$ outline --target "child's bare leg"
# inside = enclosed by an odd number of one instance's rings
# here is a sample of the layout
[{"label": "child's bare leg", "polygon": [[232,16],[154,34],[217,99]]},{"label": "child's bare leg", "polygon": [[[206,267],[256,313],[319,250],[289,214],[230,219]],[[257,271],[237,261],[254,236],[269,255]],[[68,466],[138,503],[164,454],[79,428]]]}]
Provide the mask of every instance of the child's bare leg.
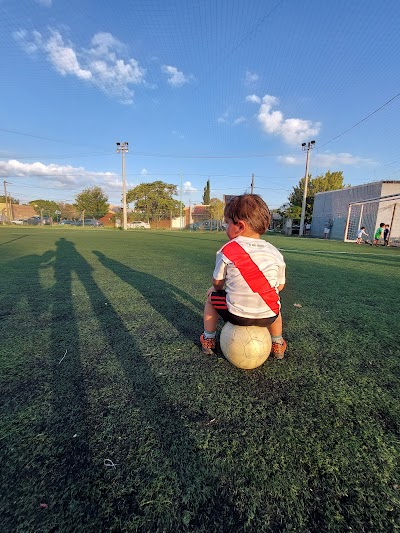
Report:
[{"label": "child's bare leg", "polygon": [[219,316],[217,312],[210,302],[208,296],[207,299],[204,310],[204,330],[207,332],[215,332],[217,327],[217,324]]},{"label": "child's bare leg", "polygon": [[282,319],[281,314],[280,312],[278,316],[276,319],[273,323],[268,326],[268,329],[272,337],[282,337]]},{"label": "child's bare leg", "polygon": [[203,320],[204,318],[204,333],[200,336],[200,340],[202,347],[202,353],[208,355],[212,355],[216,344],[215,340],[217,324],[219,316],[217,312],[211,303],[210,296],[212,289],[207,292],[207,299],[205,304],[204,313]]},{"label": "child's bare leg", "polygon": [[268,329],[271,335],[272,344],[272,348],[271,353],[277,359],[283,359],[286,348],[286,342],[282,336],[282,318],[280,312],[278,316],[273,323],[268,326]]}]

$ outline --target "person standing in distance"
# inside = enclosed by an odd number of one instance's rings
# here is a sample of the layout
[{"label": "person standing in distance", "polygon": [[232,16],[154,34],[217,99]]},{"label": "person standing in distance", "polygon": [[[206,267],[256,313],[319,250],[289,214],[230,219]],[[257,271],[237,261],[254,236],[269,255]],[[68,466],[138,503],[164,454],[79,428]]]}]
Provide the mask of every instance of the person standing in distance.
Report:
[{"label": "person standing in distance", "polygon": [[383,237],[383,233],[385,225],[385,223],[380,223],[380,225],[377,229],[375,233],[373,243],[371,243],[375,246],[378,246],[379,242],[379,240]]}]

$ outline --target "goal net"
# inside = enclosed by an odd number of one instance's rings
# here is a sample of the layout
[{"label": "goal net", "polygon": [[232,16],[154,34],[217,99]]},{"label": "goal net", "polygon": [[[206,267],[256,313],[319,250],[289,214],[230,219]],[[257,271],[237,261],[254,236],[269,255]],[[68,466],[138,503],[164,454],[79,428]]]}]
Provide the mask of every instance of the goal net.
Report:
[{"label": "goal net", "polygon": [[368,240],[372,241],[374,237],[374,233],[381,223],[389,225],[389,245],[396,246],[400,246],[400,194],[396,194],[372,199],[361,202],[354,202],[349,204],[347,220],[344,241],[347,242],[355,242],[357,238],[357,233],[361,227],[365,227],[368,235]]}]

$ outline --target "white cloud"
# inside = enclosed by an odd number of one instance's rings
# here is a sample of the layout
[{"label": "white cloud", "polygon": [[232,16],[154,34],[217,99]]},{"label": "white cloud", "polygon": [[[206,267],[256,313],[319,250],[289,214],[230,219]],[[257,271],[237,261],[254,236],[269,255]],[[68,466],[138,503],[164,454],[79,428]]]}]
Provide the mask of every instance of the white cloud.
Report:
[{"label": "white cloud", "polygon": [[149,173],[146,168],[143,168],[140,173],[142,176],[147,176]]},{"label": "white cloud", "polygon": [[278,159],[279,162],[286,165],[300,165],[300,164],[304,165],[304,158],[297,157],[291,156],[279,156]]},{"label": "white cloud", "polygon": [[[349,153],[320,153],[313,158],[318,157],[318,166],[330,168],[343,165],[351,166],[372,165],[376,164],[373,160],[356,156]],[[281,156],[277,159],[284,165],[297,165],[304,166],[305,162],[305,156]]]},{"label": "white cloud", "polygon": [[69,165],[64,166],[55,164],[46,165],[40,162],[28,163],[24,163],[17,160],[0,160],[0,176],[27,177],[33,177],[51,181],[52,185],[61,189],[71,186],[82,187],[87,186],[88,182],[91,184],[99,184],[103,183],[113,186],[120,186],[120,182],[118,177],[115,173],[109,172],[92,172],[87,170],[83,167],[73,167]]},{"label": "white cloud", "polygon": [[248,95],[245,100],[248,102],[255,103],[259,104],[261,101],[260,97],[254,94],[250,95]]},{"label": "white cloud", "polygon": [[259,80],[259,76],[255,73],[249,72],[251,71],[246,71],[245,78],[245,83],[248,84],[252,84]]},{"label": "white cloud", "polygon": [[116,51],[122,53],[126,51],[126,46],[111,34],[107,32],[99,32],[93,36],[91,41],[92,47],[88,50],[91,55],[96,56],[102,56],[111,60],[116,60]]},{"label": "white cloud", "polygon": [[274,135],[281,136],[286,143],[293,144],[297,144],[315,136],[320,132],[320,122],[313,123],[309,120],[294,118],[285,119],[282,112],[278,110],[273,111],[272,108],[278,105],[279,101],[276,97],[269,95],[264,95],[258,114],[258,119],[262,127],[265,132]]},{"label": "white cloud", "polygon": [[351,166],[366,165],[364,164],[371,165],[377,164],[372,160],[367,158],[363,158],[353,155],[349,153],[338,153],[336,154],[332,153],[318,154],[318,164],[325,167],[329,167],[333,165],[347,165]]},{"label": "white cloud", "polygon": [[126,58],[127,53],[126,46],[117,39],[111,33],[101,32],[94,35],[88,49],[75,47],[72,42],[66,42],[59,30],[51,30],[47,37],[36,31],[30,33],[25,30],[19,30],[13,34],[14,38],[23,48],[28,53],[43,53],[56,70],[63,76],[72,76],[98,87],[102,92],[124,104],[132,104],[134,92],[132,87],[144,83],[145,70],[141,68],[137,60],[133,58]]},{"label": "white cloud", "polygon": [[194,187],[192,185],[190,181],[185,181],[183,185],[183,191],[186,192],[193,192],[198,190]]},{"label": "white cloud", "polygon": [[60,33],[58,32],[52,32],[52,34],[48,40],[43,46],[48,55],[48,58],[55,68],[59,72],[63,75],[71,74],[79,78],[86,79],[86,80],[91,78],[92,74],[89,70],[83,69],[80,67],[75,50],[70,46],[66,46]]},{"label": "white cloud", "polygon": [[18,42],[25,52],[32,54],[38,51],[42,45],[42,38],[40,33],[36,31],[33,31],[30,40],[29,37],[29,33],[25,30],[22,29],[17,31],[13,32],[13,38]]},{"label": "white cloud", "polygon": [[217,118],[217,122],[220,124],[228,124],[226,125],[234,126],[238,125],[247,121],[246,117],[242,116],[240,116],[235,119],[231,118],[233,114],[232,108],[228,108],[221,116]]},{"label": "white cloud", "polygon": [[188,83],[194,79],[192,75],[184,75],[184,73],[178,70],[176,67],[172,66],[162,65],[162,72],[169,76],[167,82],[174,87],[179,87],[187,83]]}]

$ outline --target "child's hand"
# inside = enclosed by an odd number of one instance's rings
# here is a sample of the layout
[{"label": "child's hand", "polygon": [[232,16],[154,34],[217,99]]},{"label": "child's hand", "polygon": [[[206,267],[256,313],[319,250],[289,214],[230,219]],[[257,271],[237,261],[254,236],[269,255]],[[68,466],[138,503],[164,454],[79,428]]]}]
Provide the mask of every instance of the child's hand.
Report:
[{"label": "child's hand", "polygon": [[211,293],[215,291],[214,287],[213,286],[211,287],[207,290],[207,297],[209,297]]}]

